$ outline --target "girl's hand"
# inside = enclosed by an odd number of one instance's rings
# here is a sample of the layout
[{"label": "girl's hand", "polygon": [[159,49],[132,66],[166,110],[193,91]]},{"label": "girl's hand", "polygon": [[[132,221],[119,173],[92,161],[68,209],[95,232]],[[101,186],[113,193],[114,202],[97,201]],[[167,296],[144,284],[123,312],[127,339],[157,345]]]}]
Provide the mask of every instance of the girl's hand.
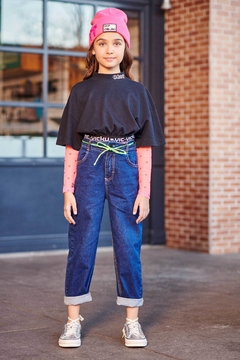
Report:
[{"label": "girl's hand", "polygon": [[133,215],[137,215],[136,214],[139,208],[139,215],[136,221],[137,224],[144,220],[148,215],[150,211],[149,203],[149,199],[146,197],[141,195],[137,195],[134,205],[133,210]]},{"label": "girl's hand", "polygon": [[64,216],[69,223],[75,225],[75,222],[73,218],[72,217],[71,210],[73,211],[74,215],[77,215],[77,209],[76,200],[74,194],[70,192],[65,192],[64,195]]}]

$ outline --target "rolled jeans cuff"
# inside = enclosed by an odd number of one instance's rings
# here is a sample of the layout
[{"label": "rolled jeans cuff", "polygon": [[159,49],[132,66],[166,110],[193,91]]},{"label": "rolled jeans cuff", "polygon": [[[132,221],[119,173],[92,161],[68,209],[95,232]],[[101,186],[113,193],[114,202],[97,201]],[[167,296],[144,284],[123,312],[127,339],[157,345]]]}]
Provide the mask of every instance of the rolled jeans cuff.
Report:
[{"label": "rolled jeans cuff", "polygon": [[121,297],[117,297],[117,305],[120,305],[130,307],[139,307],[143,305],[143,298],[137,299],[125,298]]},{"label": "rolled jeans cuff", "polygon": [[71,297],[65,296],[64,299],[64,304],[67,305],[79,305],[83,303],[92,301],[92,297],[90,292],[88,293],[83,295]]}]

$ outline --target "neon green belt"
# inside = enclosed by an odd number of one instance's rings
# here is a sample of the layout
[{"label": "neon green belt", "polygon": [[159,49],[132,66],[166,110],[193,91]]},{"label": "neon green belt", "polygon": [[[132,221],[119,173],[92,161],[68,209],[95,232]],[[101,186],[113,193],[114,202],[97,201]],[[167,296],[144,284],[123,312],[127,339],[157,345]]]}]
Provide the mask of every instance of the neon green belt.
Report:
[{"label": "neon green belt", "polygon": [[[98,155],[98,156],[93,165],[95,166],[97,163],[99,159],[102,155],[108,151],[111,151],[117,154],[124,155],[128,154],[127,153],[126,150],[122,149],[123,146],[126,146],[126,144],[121,145],[114,148],[102,142],[99,142],[95,143],[91,143],[91,146],[94,146],[104,150]],[[90,143],[83,140],[82,142],[86,144]],[[132,142],[127,145],[129,146],[134,144],[134,142]]]}]

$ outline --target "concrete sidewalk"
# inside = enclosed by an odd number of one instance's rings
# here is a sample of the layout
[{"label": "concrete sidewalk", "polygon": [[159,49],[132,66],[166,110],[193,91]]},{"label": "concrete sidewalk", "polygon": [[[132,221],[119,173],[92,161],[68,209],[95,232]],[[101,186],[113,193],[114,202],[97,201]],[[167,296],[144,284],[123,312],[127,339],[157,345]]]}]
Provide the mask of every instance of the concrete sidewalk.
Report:
[{"label": "concrete sidewalk", "polygon": [[142,256],[145,302],[140,313],[140,321],[149,343],[147,347],[142,349],[125,348],[121,333],[122,327],[125,320],[125,309],[116,305],[115,279],[111,249],[99,249],[91,290],[93,301],[82,306],[81,314],[85,319],[82,324],[82,347],[74,349],[66,349],[58,347],[58,338],[62,331],[66,318],[66,308],[63,302],[63,294],[66,259],[66,252],[60,253],[29,254],[25,256],[0,256],[0,359],[5,360],[52,360],[56,359],[109,360],[151,360],[155,359],[164,360],[174,359],[183,360],[240,360],[240,254],[213,256],[206,254],[175,250],[157,246],[145,246],[142,251]]}]

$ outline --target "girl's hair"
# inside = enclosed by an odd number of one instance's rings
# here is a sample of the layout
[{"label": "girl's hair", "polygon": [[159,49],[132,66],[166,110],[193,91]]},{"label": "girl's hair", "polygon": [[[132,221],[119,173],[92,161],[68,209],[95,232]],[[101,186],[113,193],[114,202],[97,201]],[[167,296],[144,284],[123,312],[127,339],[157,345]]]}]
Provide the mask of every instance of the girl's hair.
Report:
[{"label": "girl's hair", "polygon": [[[83,78],[83,80],[85,80],[89,78],[93,75],[93,73],[98,71],[99,64],[95,57],[92,53],[93,46],[91,46],[87,53],[86,60],[85,58],[86,68],[87,70]],[[120,64],[120,71],[125,73],[126,77],[133,79],[131,74],[130,71],[133,61],[133,57],[130,52],[127,46],[125,46],[125,49],[123,59],[121,63]]]}]

